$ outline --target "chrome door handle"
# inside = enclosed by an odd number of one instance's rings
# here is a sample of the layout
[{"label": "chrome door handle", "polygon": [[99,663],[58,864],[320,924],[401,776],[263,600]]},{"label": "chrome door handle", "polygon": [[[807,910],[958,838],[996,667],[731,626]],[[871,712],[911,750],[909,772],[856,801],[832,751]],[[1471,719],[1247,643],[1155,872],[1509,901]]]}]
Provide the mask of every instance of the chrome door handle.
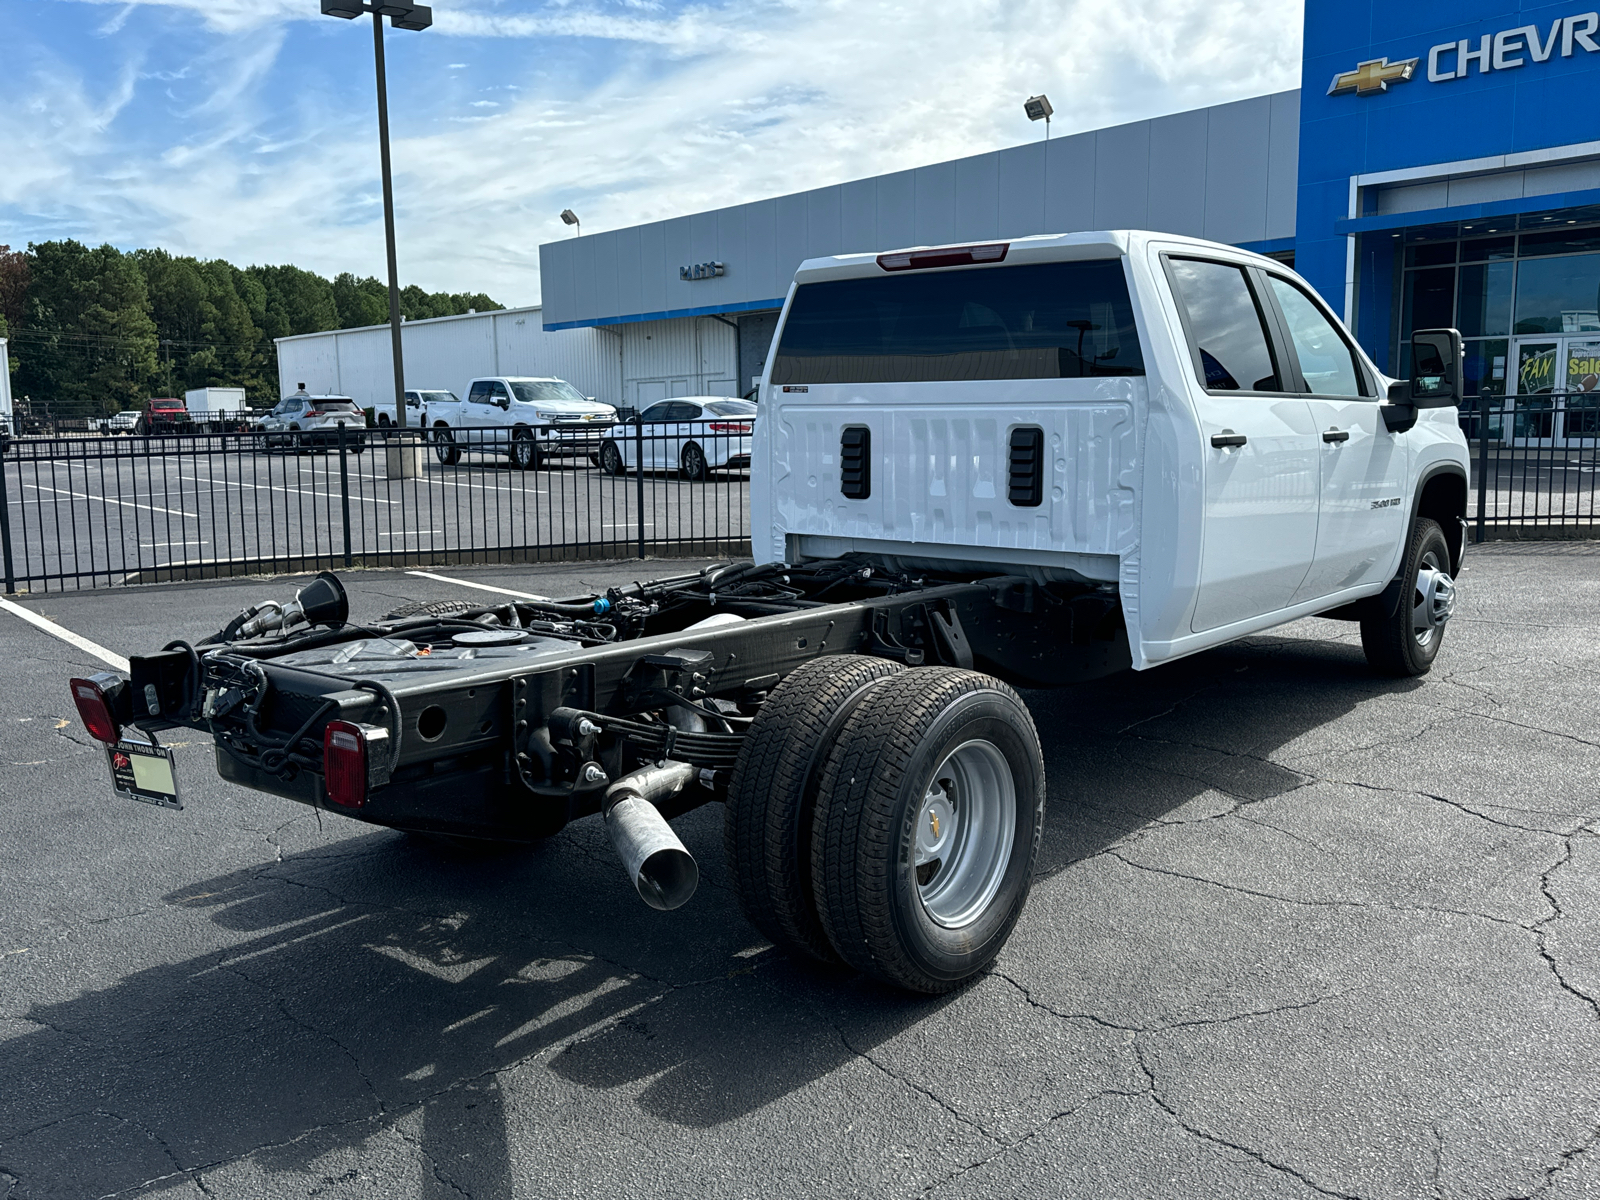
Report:
[{"label": "chrome door handle", "polygon": [[1220,433],[1212,435],[1210,439],[1211,445],[1216,448],[1238,447],[1247,444],[1247,436],[1238,434],[1229,429],[1225,429]]},{"label": "chrome door handle", "polygon": [[1336,428],[1331,428],[1322,434],[1322,440],[1326,443],[1341,443],[1349,440],[1350,435],[1348,431],[1343,431]]}]

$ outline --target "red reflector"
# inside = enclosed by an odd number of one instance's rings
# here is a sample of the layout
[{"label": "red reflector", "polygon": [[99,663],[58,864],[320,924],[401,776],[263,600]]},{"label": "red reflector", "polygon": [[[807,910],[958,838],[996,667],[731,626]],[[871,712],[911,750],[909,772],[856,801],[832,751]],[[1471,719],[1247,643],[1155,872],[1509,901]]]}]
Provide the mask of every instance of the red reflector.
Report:
[{"label": "red reflector", "polygon": [[747,435],[753,432],[753,427],[748,424],[737,424],[713,422],[709,425],[710,431],[721,433]]},{"label": "red reflector", "polygon": [[110,706],[100,685],[92,680],[80,678],[72,678],[69,685],[80,717],[86,729],[93,738],[108,744],[114,744],[119,740],[120,731],[111,713]]},{"label": "red reflector", "polygon": [[890,253],[877,256],[877,264],[886,271],[909,270],[1000,262],[1006,258],[1010,243],[987,244]]},{"label": "red reflector", "polygon": [[355,725],[345,721],[333,721],[327,725],[324,737],[324,773],[326,790],[331,801],[345,807],[360,807],[364,805],[367,789],[367,745],[363,731]]}]

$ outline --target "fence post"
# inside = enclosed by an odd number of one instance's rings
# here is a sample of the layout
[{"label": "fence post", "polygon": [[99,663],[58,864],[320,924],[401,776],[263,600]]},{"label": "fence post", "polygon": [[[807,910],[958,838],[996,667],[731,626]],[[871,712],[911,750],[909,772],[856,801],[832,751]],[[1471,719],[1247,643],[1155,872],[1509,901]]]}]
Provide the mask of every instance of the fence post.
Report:
[{"label": "fence post", "polygon": [[5,478],[4,455],[0,452],[0,545],[3,545],[3,558],[5,581],[5,593],[10,594],[15,593],[15,578],[12,541],[9,517],[9,497],[7,484]]},{"label": "fence post", "polygon": [[645,495],[643,453],[644,443],[642,431],[642,411],[635,416],[636,464],[637,526],[637,555],[639,559],[645,559],[645,522],[644,507]]},{"label": "fence post", "polygon": [[1491,389],[1485,386],[1480,392],[1478,487],[1475,543],[1481,544],[1485,538],[1487,480]]},{"label": "fence post", "polygon": [[346,568],[352,568],[352,556],[350,522],[350,504],[347,453],[347,433],[345,423],[341,421],[338,426],[338,446],[342,508],[344,564]]}]

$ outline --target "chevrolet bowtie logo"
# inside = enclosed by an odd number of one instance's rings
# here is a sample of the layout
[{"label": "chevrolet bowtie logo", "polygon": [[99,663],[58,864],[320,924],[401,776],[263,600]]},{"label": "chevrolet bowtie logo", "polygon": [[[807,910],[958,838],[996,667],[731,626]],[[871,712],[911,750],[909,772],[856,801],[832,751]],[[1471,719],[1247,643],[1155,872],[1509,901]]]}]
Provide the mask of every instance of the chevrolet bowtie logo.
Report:
[{"label": "chevrolet bowtie logo", "polygon": [[1404,82],[1411,79],[1419,60],[1418,58],[1391,63],[1385,58],[1360,62],[1355,70],[1335,75],[1328,91],[1329,96],[1353,91],[1360,96],[1387,91],[1390,83]]}]

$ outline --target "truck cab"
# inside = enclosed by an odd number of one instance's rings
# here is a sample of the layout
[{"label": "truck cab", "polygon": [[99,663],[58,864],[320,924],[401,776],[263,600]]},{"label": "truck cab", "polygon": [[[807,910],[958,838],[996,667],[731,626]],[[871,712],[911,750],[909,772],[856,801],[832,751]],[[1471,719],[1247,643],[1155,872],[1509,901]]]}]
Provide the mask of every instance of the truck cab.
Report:
[{"label": "truck cab", "polygon": [[606,433],[616,421],[616,409],[585,396],[568,382],[554,377],[502,377],[477,377],[468,383],[462,400],[429,403],[427,420],[437,457],[446,465],[458,462],[463,453],[486,453],[510,458],[514,465],[524,469],[533,468],[549,457],[596,456]]},{"label": "truck cab", "polygon": [[863,553],[898,569],[1025,571],[1041,581],[1091,584],[1115,593],[1127,623],[1131,666],[1141,669],[1303,616],[1349,608],[1384,592],[1398,575],[1418,516],[1438,524],[1449,550],[1437,573],[1454,574],[1461,556],[1468,455],[1453,407],[1392,402],[1411,385],[1384,377],[1314,290],[1282,263],[1234,248],[1160,233],[1113,231],[809,260],[800,268],[787,300],[765,379],[752,468],[752,518],[758,560],[795,562]]}]

